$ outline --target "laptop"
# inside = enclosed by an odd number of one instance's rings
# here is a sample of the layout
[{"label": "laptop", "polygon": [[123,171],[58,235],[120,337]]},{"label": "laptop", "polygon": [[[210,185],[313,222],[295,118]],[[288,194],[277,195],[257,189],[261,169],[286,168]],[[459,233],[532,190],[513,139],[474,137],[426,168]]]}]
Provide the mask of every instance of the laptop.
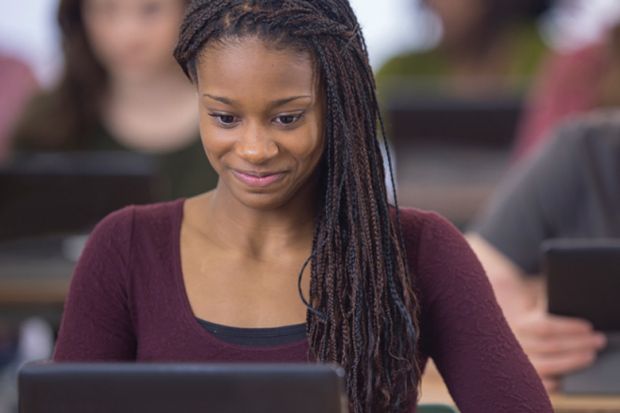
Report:
[{"label": "laptop", "polygon": [[108,213],[130,204],[148,203],[161,198],[164,189],[153,159],[144,155],[125,152],[58,152],[54,153],[41,153],[19,154],[0,168],[0,235],[0,241],[58,233],[71,233],[87,231]]},{"label": "laptop", "polygon": [[129,413],[142,412],[157,413],[172,412],[197,413],[346,413],[348,404],[344,392],[344,373],[342,369],[333,365],[313,364],[212,364],[190,363],[71,363],[33,362],[23,366],[18,373],[19,413]]},{"label": "laptop", "polygon": [[160,198],[164,190],[153,158],[144,155],[125,152],[59,152],[55,153],[18,153],[9,163],[0,166],[0,300],[4,306],[0,318],[4,319],[8,317],[15,321],[34,315],[44,315],[54,322],[58,321],[71,274],[85,242],[87,234],[97,222],[111,212],[130,204],[148,203]]},{"label": "laptop", "polygon": [[620,394],[620,298],[620,239],[558,239],[546,241],[543,245],[544,269],[547,279],[548,311],[553,314],[588,319],[596,329],[607,334],[608,344],[599,354],[595,363],[585,369],[564,376],[561,381],[561,389],[566,393],[593,394]]},{"label": "laptop", "polygon": [[521,111],[521,103],[518,99],[504,98],[480,100],[432,97],[410,91],[405,88],[399,94],[392,96],[385,106],[388,124],[388,135],[396,157],[396,167],[399,195],[402,204],[438,211],[463,229],[493,192],[508,164],[510,151]]},{"label": "laptop", "polygon": [[511,148],[522,110],[522,102],[519,98],[504,97],[484,99],[470,99],[424,95],[406,89],[392,96],[385,106],[391,133],[390,137],[398,151],[421,149],[431,146],[451,147],[464,149],[472,147],[500,151],[506,151]]}]

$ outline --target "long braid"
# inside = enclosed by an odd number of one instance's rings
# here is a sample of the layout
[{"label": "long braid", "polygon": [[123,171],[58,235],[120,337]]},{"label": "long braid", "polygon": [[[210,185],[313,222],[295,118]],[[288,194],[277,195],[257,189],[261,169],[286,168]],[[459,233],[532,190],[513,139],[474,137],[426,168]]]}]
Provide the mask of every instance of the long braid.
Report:
[{"label": "long braid", "polygon": [[[419,327],[417,323],[418,302],[412,288],[412,276],[408,270],[398,211],[388,204],[378,127],[385,139],[383,124],[378,108],[374,79],[368,61],[367,49],[356,18],[347,0],[193,0],[188,9],[174,55],[190,79],[196,79],[196,62],[207,43],[246,36],[256,36],[276,46],[303,48],[311,53],[318,69],[326,100],[325,131],[326,150],[321,165],[321,191],[311,255],[301,270],[300,277],[307,264],[311,264],[310,297],[301,297],[309,308],[307,323],[310,358],[318,361],[337,362],[345,368],[350,405],[352,412],[408,412],[420,375],[416,360]],[[392,163],[387,152],[390,173]],[[396,220],[390,218],[395,209]]]}]

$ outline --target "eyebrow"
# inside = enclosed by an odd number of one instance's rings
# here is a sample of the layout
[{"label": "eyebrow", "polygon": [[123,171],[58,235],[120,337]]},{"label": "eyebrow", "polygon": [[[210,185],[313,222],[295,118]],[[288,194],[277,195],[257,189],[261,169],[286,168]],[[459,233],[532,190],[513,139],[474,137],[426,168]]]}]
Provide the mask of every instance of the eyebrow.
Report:
[{"label": "eyebrow", "polygon": [[[299,99],[308,98],[313,98],[309,95],[300,95],[298,96],[294,96],[281,99],[275,100],[269,103],[269,108],[275,108],[286,104]],[[234,100],[225,97],[217,96],[206,93],[202,95],[211,99],[231,106],[235,106],[238,102]]]}]

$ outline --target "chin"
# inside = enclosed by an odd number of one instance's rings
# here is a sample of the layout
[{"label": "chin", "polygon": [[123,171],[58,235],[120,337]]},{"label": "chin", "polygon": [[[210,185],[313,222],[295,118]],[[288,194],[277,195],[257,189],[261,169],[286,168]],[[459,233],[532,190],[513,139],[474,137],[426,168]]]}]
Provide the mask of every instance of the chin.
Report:
[{"label": "chin", "polygon": [[252,193],[246,192],[239,194],[235,194],[238,201],[248,208],[264,211],[279,209],[291,201],[291,197],[284,194],[266,193]]}]

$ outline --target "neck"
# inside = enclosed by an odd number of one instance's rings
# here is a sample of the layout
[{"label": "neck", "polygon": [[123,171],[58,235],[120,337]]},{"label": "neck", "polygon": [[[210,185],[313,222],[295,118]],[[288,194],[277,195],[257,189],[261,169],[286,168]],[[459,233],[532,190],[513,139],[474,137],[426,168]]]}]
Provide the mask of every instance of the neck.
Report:
[{"label": "neck", "polygon": [[214,241],[226,248],[232,248],[238,250],[242,255],[258,259],[263,259],[267,257],[276,257],[284,251],[296,250],[310,254],[315,224],[315,215],[317,207],[316,192],[316,185],[307,185],[312,188],[301,189],[306,193],[297,194],[293,199],[282,206],[270,209],[260,209],[248,207],[237,200],[228,190],[225,186],[220,184],[210,195],[207,208],[210,210],[205,214],[211,218],[204,232]]}]

